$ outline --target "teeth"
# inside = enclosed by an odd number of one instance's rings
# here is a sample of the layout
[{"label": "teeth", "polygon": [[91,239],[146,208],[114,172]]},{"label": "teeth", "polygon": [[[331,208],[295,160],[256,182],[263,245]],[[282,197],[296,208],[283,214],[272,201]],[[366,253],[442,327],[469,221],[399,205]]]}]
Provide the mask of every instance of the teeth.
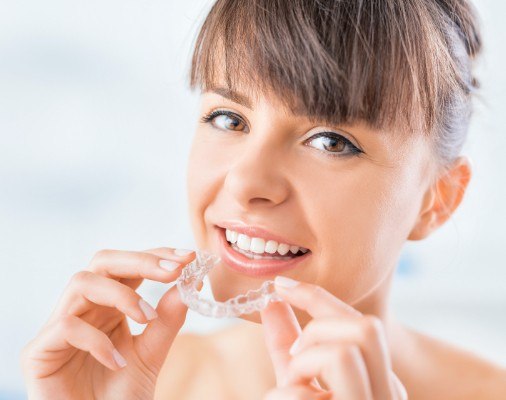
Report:
[{"label": "teeth", "polygon": [[291,253],[295,254],[299,251],[299,247],[297,246],[290,246],[289,249]]},{"label": "teeth", "polygon": [[226,229],[226,237],[227,241],[233,244],[235,243],[239,249],[258,254],[268,253],[273,254],[277,253],[280,255],[286,255],[287,253],[296,254],[300,251],[304,253],[308,252],[308,249],[301,247],[284,243],[279,243],[273,240],[266,240],[262,238],[252,238],[244,234]]},{"label": "teeth", "polygon": [[278,243],[277,242],[273,240],[270,240],[266,243],[265,248],[265,252],[270,254],[274,254],[277,250],[278,246]]},{"label": "teeth", "polygon": [[236,244],[232,244],[231,246],[234,250],[239,252],[251,259],[282,259],[284,260],[291,259],[291,257],[275,256],[262,256],[257,254],[253,254],[250,252],[238,248]]},{"label": "teeth", "polygon": [[226,237],[227,241],[231,242],[232,243],[236,243],[238,238],[238,233],[234,231],[231,231],[227,229],[226,232]]},{"label": "teeth", "polygon": [[265,245],[265,240],[260,238],[252,238],[249,250],[252,252],[259,254],[263,254],[264,253]]},{"label": "teeth", "polygon": [[237,245],[240,249],[249,251],[250,250],[251,238],[246,235],[242,234],[239,234],[238,237],[237,241]]},{"label": "teeth", "polygon": [[283,243],[279,244],[279,245],[277,250],[279,254],[284,255],[288,253],[290,248],[291,247],[287,244]]}]

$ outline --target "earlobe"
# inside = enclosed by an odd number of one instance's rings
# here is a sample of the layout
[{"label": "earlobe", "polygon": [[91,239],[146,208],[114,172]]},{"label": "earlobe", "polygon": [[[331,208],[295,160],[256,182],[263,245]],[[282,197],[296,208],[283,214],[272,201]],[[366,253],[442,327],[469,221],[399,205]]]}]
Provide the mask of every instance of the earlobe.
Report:
[{"label": "earlobe", "polygon": [[446,168],[433,184],[427,189],[417,221],[407,239],[410,240],[420,240],[426,238],[428,235],[441,226],[449,219],[461,203],[472,175],[471,163],[468,157],[461,156],[450,166]]}]

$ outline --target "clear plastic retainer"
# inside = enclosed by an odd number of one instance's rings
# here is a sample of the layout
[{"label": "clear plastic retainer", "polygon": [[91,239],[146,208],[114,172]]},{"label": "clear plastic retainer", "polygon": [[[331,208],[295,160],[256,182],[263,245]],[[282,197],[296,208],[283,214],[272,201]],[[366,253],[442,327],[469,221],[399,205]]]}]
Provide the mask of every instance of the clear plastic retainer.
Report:
[{"label": "clear plastic retainer", "polygon": [[182,300],[190,309],[203,315],[217,318],[230,317],[237,317],[243,314],[247,314],[262,310],[272,301],[276,302],[283,300],[275,290],[273,280],[265,281],[258,290],[250,290],[245,294],[239,295],[224,302],[219,302],[212,300],[201,298],[197,286],[204,278],[211,269],[220,262],[221,258],[214,254],[204,250],[196,250],[196,259],[183,268],[181,275],[177,278],[176,283],[178,289]]}]

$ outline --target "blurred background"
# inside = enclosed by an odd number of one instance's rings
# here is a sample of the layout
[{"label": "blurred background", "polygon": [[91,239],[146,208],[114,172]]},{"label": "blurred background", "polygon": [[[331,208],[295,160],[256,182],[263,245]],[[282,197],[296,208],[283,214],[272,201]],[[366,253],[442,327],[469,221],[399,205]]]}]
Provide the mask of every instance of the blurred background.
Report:
[{"label": "blurred background", "polygon": [[[77,2],[58,0],[3,0],[0,5],[0,261],[1,275],[0,308],[0,399],[25,399],[18,352],[42,327],[73,273],[86,267],[95,252],[103,248],[138,250],[161,246],[194,248],[186,205],[185,171],[188,152],[197,119],[198,93],[191,93],[185,84],[191,49],[198,27],[211,3],[207,0],[178,1],[172,0],[92,0]],[[483,85],[465,151],[474,162],[474,175],[465,200],[451,221],[425,241],[407,243],[394,281],[391,302],[399,318],[409,326],[464,347],[506,367],[506,261],[504,225],[506,221],[506,139],[503,110],[506,106],[505,2],[498,0],[475,0],[481,16],[486,51],[476,70]],[[183,331],[210,332],[236,321],[201,317],[190,311]],[[138,291],[154,306],[166,289],[166,285],[145,281]],[[142,332],[142,327],[130,320],[133,332]]]}]

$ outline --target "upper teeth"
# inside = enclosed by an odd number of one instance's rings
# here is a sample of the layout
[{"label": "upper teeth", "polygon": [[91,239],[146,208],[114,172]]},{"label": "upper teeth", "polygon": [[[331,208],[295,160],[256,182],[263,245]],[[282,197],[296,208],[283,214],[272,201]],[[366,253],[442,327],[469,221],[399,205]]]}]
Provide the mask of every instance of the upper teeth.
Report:
[{"label": "upper teeth", "polygon": [[277,251],[281,255],[285,255],[289,251],[295,255],[300,250],[305,254],[308,250],[308,249],[301,247],[284,243],[279,243],[273,240],[266,240],[262,238],[250,237],[244,234],[227,229],[226,230],[226,238],[228,242],[235,243],[240,249],[260,254],[265,253],[273,254]]}]

